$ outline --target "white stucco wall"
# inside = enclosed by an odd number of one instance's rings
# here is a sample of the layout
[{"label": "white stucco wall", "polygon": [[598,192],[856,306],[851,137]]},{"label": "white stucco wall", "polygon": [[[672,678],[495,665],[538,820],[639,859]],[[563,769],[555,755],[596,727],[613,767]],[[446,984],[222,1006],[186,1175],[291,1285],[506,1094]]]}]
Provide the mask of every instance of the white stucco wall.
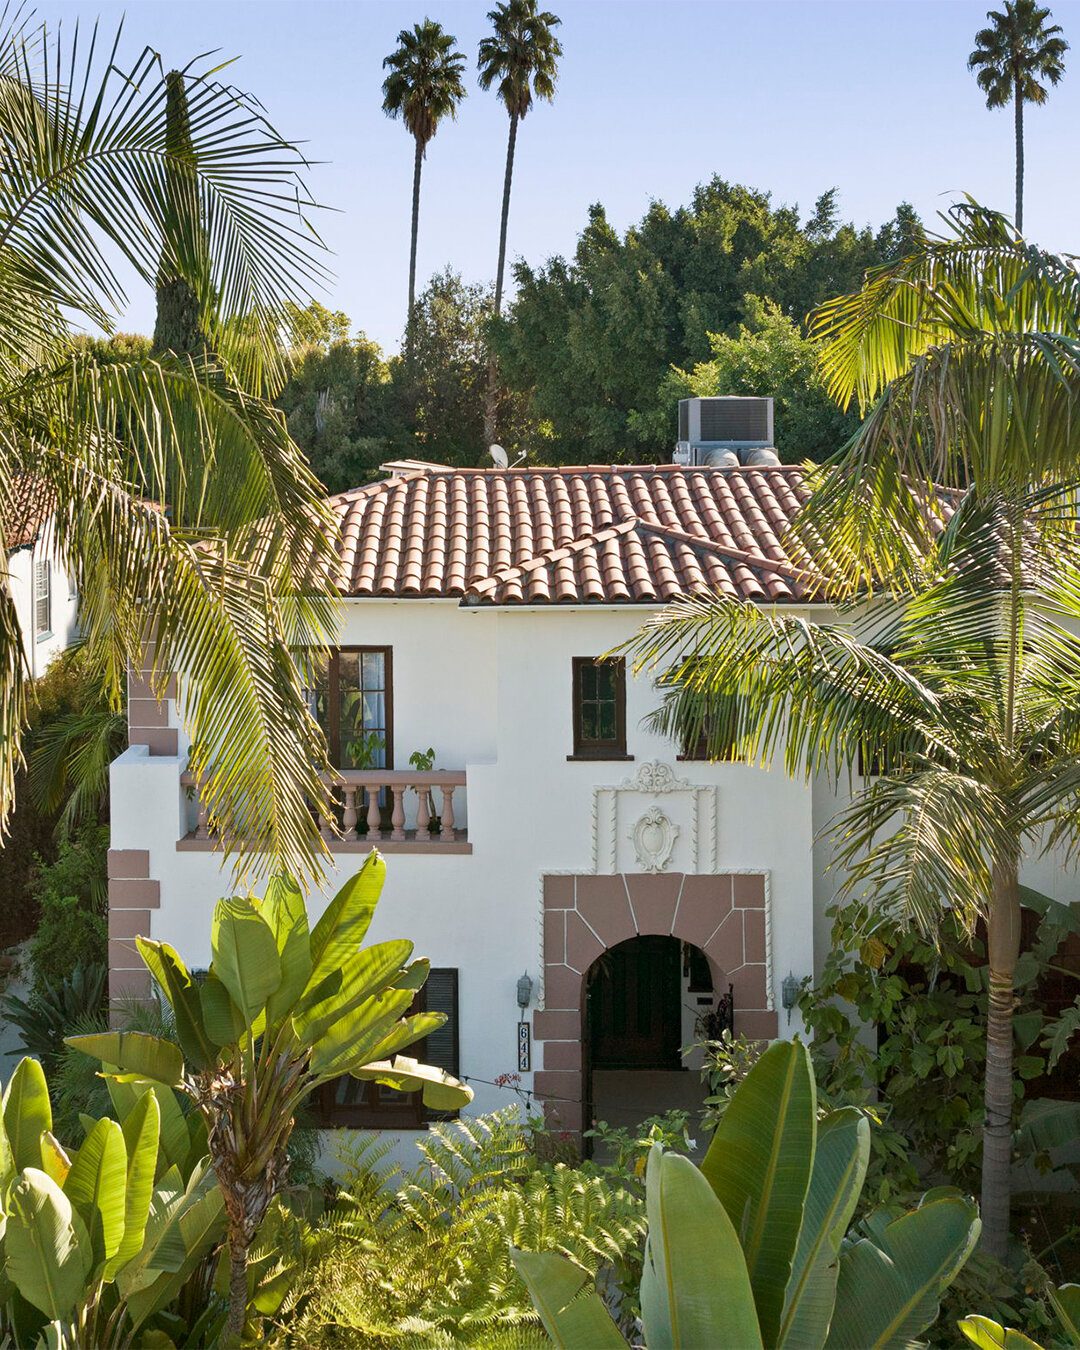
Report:
[{"label": "white stucco wall", "polygon": [[[567,761],[572,744],[572,657],[598,656],[631,636],[650,611],[637,609],[468,610],[448,601],[374,601],[349,604],[342,645],[388,645],[393,647],[395,768],[407,768],[411,751],[435,747],[437,768],[467,769],[466,812],[471,855],[387,854],[387,885],[369,940],[408,936],[433,965],[458,967],[461,1071],[471,1078],[490,1080],[516,1067],[516,980],[526,969],[542,992],[541,876],[548,872],[592,872],[595,790],[619,786],[646,761],[661,760],[692,785],[715,788],[718,824],[715,871],[766,871],[769,875],[772,971],[776,1000],[785,973],[810,974],[813,958],[812,793],[806,785],[746,765],[676,762],[675,747],[641,725],[658,700],[648,680],[627,681],[627,748],[633,762]],[[112,849],[148,849],[150,877],[160,882],[160,907],[152,914],[152,936],[171,942],[194,967],[208,965],[210,920],[215,901],[231,886],[218,854],[177,850],[177,840],[194,826],[194,808],[178,782],[187,753],[182,740],[179,757],[153,756],[137,745],[118,759],[112,769]],[[317,915],[336,884],[363,861],[356,853],[335,855],[341,871],[309,905]],[[513,1100],[509,1093],[477,1083],[475,1110],[492,1110]],[[686,820],[669,870],[694,871]],[[626,856],[632,845],[620,826],[618,870],[641,870]],[[686,809],[690,797],[681,794],[670,809]]]},{"label": "white stucco wall", "polygon": [[[33,679],[43,674],[53,657],[68,646],[76,635],[78,603],[68,574],[52,550],[51,531],[47,528],[34,544],[17,550],[9,555],[7,565],[7,584],[14,603],[21,631],[28,670]],[[36,634],[34,626],[34,565],[39,560],[48,561],[51,574],[51,627],[47,634]]]}]

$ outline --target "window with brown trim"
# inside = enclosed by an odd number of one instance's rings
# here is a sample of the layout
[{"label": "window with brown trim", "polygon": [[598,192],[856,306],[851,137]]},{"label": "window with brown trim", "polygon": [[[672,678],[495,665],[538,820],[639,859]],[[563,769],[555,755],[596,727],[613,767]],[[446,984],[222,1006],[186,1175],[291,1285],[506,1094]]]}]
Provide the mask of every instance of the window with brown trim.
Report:
[{"label": "window with brown trim", "polygon": [[329,651],[320,663],[310,696],[312,713],[326,734],[331,761],[335,767],[345,769],[393,768],[393,714],[392,647],[345,647]]},{"label": "window with brown trim", "polygon": [[[452,1118],[457,1113],[435,1112],[424,1107],[420,1093],[407,1094],[374,1082],[363,1081],[344,1075],[319,1088],[310,1100],[310,1110],[319,1128],[420,1129],[430,1121]],[[425,1011],[444,1012],[447,1019],[444,1025],[404,1052],[420,1061],[443,1069],[454,1077],[459,1077],[458,972],[457,968],[433,968],[409,1009],[409,1015]]]},{"label": "window with brown trim", "polygon": [[600,659],[591,657],[573,658],[573,753],[570,759],[628,759],[626,747],[625,707],[626,684],[625,663],[623,658]]}]

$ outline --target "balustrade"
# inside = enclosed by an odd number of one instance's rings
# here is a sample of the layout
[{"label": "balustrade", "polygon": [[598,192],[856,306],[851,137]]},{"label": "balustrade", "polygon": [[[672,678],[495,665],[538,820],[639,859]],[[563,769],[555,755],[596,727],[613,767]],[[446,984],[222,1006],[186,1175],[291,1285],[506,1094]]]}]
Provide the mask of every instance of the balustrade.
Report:
[{"label": "balustrade", "polygon": [[[456,825],[466,778],[465,770],[371,770],[341,770],[324,776],[334,803],[333,813],[319,820],[320,833],[330,849],[360,849],[376,843],[388,851],[469,851],[466,830]],[[209,814],[191,773],[182,775],[182,784],[195,795],[197,806],[197,828],[180,843],[182,847],[211,847],[216,839],[210,827]]]}]

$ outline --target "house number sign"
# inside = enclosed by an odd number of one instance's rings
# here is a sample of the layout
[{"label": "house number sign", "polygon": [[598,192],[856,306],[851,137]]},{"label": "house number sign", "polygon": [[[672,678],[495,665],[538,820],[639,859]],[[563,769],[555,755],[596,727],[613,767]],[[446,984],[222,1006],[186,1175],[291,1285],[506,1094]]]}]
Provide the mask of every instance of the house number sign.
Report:
[{"label": "house number sign", "polygon": [[517,1067],[519,1072],[526,1072],[531,1070],[531,1026],[525,1021],[518,1023],[518,1058]]}]

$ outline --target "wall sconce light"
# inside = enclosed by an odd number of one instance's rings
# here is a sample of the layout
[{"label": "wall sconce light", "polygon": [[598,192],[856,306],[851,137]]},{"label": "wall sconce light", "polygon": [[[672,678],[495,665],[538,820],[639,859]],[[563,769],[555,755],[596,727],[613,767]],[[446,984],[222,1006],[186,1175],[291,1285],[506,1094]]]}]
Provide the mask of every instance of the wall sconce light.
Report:
[{"label": "wall sconce light", "polygon": [[522,1012],[528,1007],[531,1001],[533,986],[533,980],[528,976],[527,971],[518,979],[516,988],[517,996],[517,1003]]},{"label": "wall sconce light", "polygon": [[801,981],[794,976],[790,970],[788,975],[783,979],[781,987],[781,997],[782,1005],[787,1012],[787,1021],[790,1026],[791,1012],[798,1002]]}]

